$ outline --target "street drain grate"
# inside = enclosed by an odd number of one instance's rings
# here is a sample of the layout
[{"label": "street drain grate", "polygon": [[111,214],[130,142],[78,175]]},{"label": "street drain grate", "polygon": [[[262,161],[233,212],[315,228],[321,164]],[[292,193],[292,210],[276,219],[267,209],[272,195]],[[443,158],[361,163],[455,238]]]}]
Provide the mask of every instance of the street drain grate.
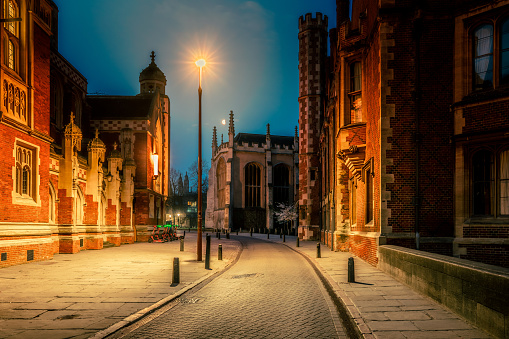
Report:
[{"label": "street drain grate", "polygon": [[253,274],[249,274],[235,275],[230,278],[232,279],[237,279],[246,278],[250,278],[258,276],[258,273],[251,273]]}]

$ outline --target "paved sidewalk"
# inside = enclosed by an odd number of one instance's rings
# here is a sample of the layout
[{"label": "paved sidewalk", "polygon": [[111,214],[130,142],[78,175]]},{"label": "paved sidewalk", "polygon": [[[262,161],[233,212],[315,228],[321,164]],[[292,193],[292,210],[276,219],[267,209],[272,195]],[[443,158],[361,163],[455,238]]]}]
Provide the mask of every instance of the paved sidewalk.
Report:
[{"label": "paved sidewalk", "polygon": [[[223,269],[235,259],[241,247],[239,242],[232,239],[217,239],[211,233],[211,270],[205,270],[204,261],[196,262],[196,232],[186,234],[185,251],[180,253],[180,241],[164,243],[138,243],[100,250],[87,250],[73,255],[63,254],[55,255],[54,259],[50,260],[3,268],[0,272],[0,338],[87,338],[100,331],[120,323],[127,317],[139,312],[144,313],[158,304],[174,298],[200,281]],[[172,275],[173,257],[180,257],[180,284],[171,287]],[[223,261],[217,261],[218,244],[222,245]],[[205,237],[203,243],[203,259],[205,259]]]},{"label": "paved sidewalk", "polygon": [[[300,241],[300,246],[296,248],[296,236],[287,236],[284,244],[308,256],[325,276],[343,302],[365,338],[387,338],[391,339],[410,338],[492,338],[486,333],[478,329],[431,299],[420,294],[381,271],[348,252],[333,252],[321,243],[321,258],[316,258],[317,250],[317,241]],[[355,283],[348,283],[348,257],[354,257],[355,269]],[[271,234],[269,240],[275,242],[283,242],[280,236]],[[267,240],[267,234],[253,234],[254,237]]]}]

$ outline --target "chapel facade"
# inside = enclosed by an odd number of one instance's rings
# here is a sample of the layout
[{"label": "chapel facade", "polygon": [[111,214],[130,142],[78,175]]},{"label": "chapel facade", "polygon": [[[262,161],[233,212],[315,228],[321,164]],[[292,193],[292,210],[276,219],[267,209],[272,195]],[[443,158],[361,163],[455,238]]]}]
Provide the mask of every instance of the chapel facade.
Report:
[{"label": "chapel facade", "polygon": [[0,112],[0,197],[0,267],[48,259],[57,253],[76,253],[83,250],[96,249],[147,240],[151,227],[164,222],[164,213],[168,192],[169,152],[169,99],[165,92],[166,78],[154,61],[153,52],[150,65],[140,73],[140,93],[135,96],[117,96],[87,95],[87,79],[58,52],[58,9],[52,1],[3,0],[1,4],[2,19],[7,19],[0,29],[2,33],[0,74],[2,105]]},{"label": "chapel facade", "polygon": [[298,189],[298,136],[279,136],[270,134],[270,125],[267,124],[266,134],[235,133],[233,112],[230,112],[228,134],[229,139],[218,144],[216,127],[213,131],[211,166],[209,172],[209,187],[207,193],[207,206],[205,216],[205,227],[229,231],[243,229],[253,229],[274,231],[275,228],[283,228],[274,219],[274,212],[279,204],[291,205],[296,202],[295,195]]}]

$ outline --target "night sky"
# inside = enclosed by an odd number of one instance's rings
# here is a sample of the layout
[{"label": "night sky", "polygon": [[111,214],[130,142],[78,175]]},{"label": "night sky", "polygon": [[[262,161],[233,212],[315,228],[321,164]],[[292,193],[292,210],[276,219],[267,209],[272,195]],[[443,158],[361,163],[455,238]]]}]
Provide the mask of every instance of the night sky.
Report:
[{"label": "night sky", "polygon": [[[329,28],[335,26],[335,0],[265,0],[251,1],[229,0],[54,0],[59,8],[59,52],[88,79],[88,92],[92,94],[121,95],[135,95],[139,93],[139,74],[150,62],[150,53],[153,49],[156,54],[155,62],[167,77],[166,93],[170,99],[170,113],[172,118],[171,139],[171,166],[183,172],[197,159],[198,137],[198,69],[193,62],[203,56],[207,61],[203,77],[203,106],[202,115],[203,161],[210,164],[213,125],[218,127],[218,143],[222,133],[227,138],[229,112],[233,109],[235,117],[235,132],[264,134],[268,122],[274,135],[293,135],[298,122],[298,18],[309,12],[321,12],[329,17]],[[224,118],[227,125],[220,124]]]}]

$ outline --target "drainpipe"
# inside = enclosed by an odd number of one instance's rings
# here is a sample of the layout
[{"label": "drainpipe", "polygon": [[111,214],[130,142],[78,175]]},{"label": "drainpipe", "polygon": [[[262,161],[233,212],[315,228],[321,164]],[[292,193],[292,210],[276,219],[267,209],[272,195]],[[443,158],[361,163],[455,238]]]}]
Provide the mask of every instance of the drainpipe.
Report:
[{"label": "drainpipe", "polygon": [[419,176],[420,160],[419,162],[420,150],[420,146],[422,139],[420,132],[420,123],[421,95],[422,97],[420,79],[420,45],[422,33],[422,21],[421,10],[418,8],[416,17],[414,21],[414,30],[413,28],[415,47],[415,56],[414,60],[415,66],[415,89],[414,93],[415,109],[415,134],[414,138],[415,142],[415,195],[413,200],[415,211],[415,241],[416,249],[420,250],[420,231],[419,227],[420,211],[420,199]]}]

